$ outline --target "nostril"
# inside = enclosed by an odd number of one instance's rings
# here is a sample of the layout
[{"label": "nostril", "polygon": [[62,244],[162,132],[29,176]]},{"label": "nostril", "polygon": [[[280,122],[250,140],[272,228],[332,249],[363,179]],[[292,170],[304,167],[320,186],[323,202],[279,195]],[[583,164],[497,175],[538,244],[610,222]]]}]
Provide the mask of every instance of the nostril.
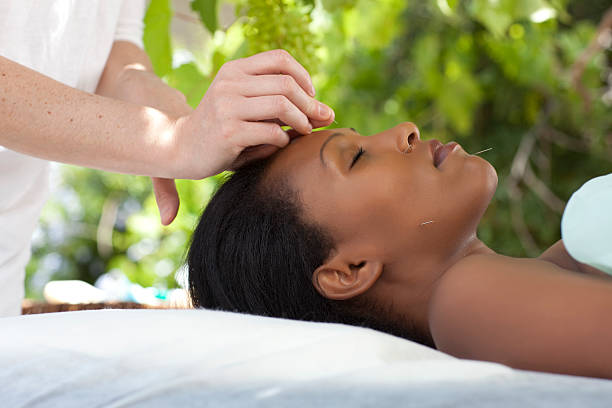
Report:
[{"label": "nostril", "polygon": [[392,132],[395,134],[397,146],[397,150],[402,153],[409,153],[413,150],[420,139],[419,130],[413,125],[409,126],[404,126],[396,128],[399,132]]},{"label": "nostril", "polygon": [[416,137],[416,136],[415,132],[411,132],[408,136],[407,140],[409,145],[411,145],[413,144]]}]

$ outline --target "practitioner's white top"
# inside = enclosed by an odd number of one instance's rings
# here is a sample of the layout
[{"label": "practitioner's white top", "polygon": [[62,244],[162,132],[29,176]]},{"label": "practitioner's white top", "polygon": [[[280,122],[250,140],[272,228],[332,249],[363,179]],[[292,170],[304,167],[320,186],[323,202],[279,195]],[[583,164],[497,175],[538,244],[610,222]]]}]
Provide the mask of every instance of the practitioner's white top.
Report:
[{"label": "practitioner's white top", "polygon": [[[0,55],[37,71],[67,85],[90,92],[95,90],[114,40],[124,40],[133,42],[141,46],[145,0],[0,0]],[[24,271],[30,256],[30,240],[40,212],[47,195],[49,166],[48,162],[19,154],[0,146],[0,317],[19,314],[24,291]]]},{"label": "practitioner's white top", "polygon": [[612,275],[612,174],[595,178],[586,183],[572,195],[565,209],[562,220],[561,227],[564,244],[569,254],[575,259],[608,273]]}]

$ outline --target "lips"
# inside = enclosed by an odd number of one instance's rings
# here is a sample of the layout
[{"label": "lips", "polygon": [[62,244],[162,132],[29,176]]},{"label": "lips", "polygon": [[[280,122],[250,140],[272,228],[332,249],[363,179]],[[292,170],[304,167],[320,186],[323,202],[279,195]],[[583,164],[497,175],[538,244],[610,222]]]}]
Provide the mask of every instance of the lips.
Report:
[{"label": "lips", "polygon": [[433,159],[433,163],[436,168],[439,168],[442,163],[459,145],[455,142],[450,142],[444,145],[437,140],[433,140],[430,145],[432,152]]}]

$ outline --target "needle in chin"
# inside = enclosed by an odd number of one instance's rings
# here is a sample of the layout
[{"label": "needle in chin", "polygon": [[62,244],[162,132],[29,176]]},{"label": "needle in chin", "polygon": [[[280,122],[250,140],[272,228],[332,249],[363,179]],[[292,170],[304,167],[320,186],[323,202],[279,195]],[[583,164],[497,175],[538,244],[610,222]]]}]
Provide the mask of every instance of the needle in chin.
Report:
[{"label": "needle in chin", "polygon": [[493,149],[493,147],[489,147],[491,148],[484,149],[480,151],[473,153],[471,154],[474,155],[478,155],[491,150]]}]

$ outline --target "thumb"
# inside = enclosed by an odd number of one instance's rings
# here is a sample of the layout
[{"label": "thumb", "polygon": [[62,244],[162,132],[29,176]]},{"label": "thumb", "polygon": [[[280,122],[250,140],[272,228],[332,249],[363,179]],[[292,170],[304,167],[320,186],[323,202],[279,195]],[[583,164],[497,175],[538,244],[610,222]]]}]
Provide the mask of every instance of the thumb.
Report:
[{"label": "thumb", "polygon": [[169,225],[175,218],[178,212],[179,206],[179,196],[173,179],[157,178],[152,178],[153,188],[158,208],[160,212],[161,223],[164,225]]}]

